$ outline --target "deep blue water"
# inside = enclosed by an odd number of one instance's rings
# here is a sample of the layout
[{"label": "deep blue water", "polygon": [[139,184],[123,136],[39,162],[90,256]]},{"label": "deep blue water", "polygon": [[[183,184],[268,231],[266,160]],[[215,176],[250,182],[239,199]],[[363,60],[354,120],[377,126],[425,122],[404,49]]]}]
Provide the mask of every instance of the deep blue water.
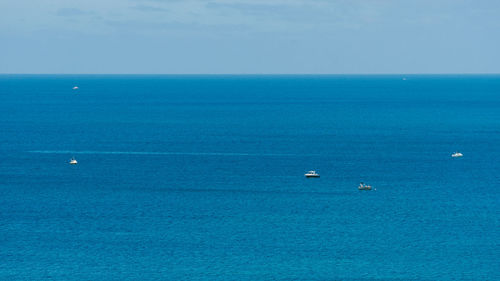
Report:
[{"label": "deep blue water", "polygon": [[[0,81],[0,280],[500,280],[500,76],[403,76],[327,76],[50,76],[2,75]],[[360,180],[373,185],[376,191],[357,191]],[[313,168],[321,174],[320,179],[307,179],[302,175]],[[67,164],[72,155],[80,162],[74,166]],[[456,150],[465,156],[457,159],[449,157]]]}]

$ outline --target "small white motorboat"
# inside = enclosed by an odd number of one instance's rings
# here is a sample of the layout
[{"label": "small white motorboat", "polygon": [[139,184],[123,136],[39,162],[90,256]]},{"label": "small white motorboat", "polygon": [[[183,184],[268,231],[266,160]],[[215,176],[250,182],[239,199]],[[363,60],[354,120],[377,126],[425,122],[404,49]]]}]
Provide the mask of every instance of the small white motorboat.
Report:
[{"label": "small white motorboat", "polygon": [[459,152],[456,152],[452,154],[451,157],[455,157],[454,158],[458,157],[462,157],[463,155],[463,154]]},{"label": "small white motorboat", "polygon": [[79,88],[78,86],[75,86],[71,89],[76,90],[80,89]]},{"label": "small white motorboat", "polygon": [[321,176],[317,173],[315,172],[317,171],[308,171],[305,175],[305,177],[319,177]]},{"label": "small white motorboat", "polygon": [[78,163],[76,159],[74,157],[70,159],[69,164],[74,165]]},{"label": "small white motorboat", "polygon": [[359,190],[370,190],[373,188],[369,185],[367,185],[362,182],[361,182],[359,186],[358,187]]}]

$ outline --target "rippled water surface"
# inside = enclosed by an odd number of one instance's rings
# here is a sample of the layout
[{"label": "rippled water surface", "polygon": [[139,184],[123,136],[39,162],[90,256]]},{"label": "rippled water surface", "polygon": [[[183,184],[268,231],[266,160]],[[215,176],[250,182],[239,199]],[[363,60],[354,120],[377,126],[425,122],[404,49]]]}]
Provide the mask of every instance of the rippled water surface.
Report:
[{"label": "rippled water surface", "polygon": [[[500,214],[498,210],[500,199],[500,76],[136,76],[16,76],[0,75],[0,279],[7,280],[500,280]],[[308,170],[319,171],[321,178],[307,180],[303,175]],[[360,180],[370,184],[377,190],[357,191]],[[450,158],[454,151],[463,152],[464,158]],[[71,156],[79,160],[77,165],[67,164]]]}]

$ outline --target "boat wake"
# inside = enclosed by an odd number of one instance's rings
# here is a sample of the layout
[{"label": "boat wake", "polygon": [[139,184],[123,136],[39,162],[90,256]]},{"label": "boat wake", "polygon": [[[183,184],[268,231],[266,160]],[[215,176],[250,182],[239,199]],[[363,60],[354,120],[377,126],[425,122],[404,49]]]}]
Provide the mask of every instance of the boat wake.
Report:
[{"label": "boat wake", "polygon": [[49,154],[90,154],[123,155],[169,155],[202,156],[237,156],[274,157],[276,156],[285,157],[299,156],[299,154],[288,154],[266,153],[240,153],[218,152],[152,152],[130,151],[84,151],[62,150],[35,150],[31,151],[27,151],[30,153]]}]

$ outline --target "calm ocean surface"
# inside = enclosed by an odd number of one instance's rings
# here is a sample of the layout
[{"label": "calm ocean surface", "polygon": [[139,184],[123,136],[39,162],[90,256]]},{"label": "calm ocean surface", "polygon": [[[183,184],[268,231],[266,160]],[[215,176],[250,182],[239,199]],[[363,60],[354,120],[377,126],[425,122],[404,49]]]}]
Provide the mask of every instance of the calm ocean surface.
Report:
[{"label": "calm ocean surface", "polygon": [[[500,280],[500,76],[70,76],[2,75],[0,81],[0,280]],[[373,185],[376,191],[357,191],[360,180]],[[302,175],[309,170],[318,170],[320,179],[307,179]],[[72,155],[80,162],[77,166],[67,164]],[[454,151],[463,152],[464,158],[450,158]]]}]

